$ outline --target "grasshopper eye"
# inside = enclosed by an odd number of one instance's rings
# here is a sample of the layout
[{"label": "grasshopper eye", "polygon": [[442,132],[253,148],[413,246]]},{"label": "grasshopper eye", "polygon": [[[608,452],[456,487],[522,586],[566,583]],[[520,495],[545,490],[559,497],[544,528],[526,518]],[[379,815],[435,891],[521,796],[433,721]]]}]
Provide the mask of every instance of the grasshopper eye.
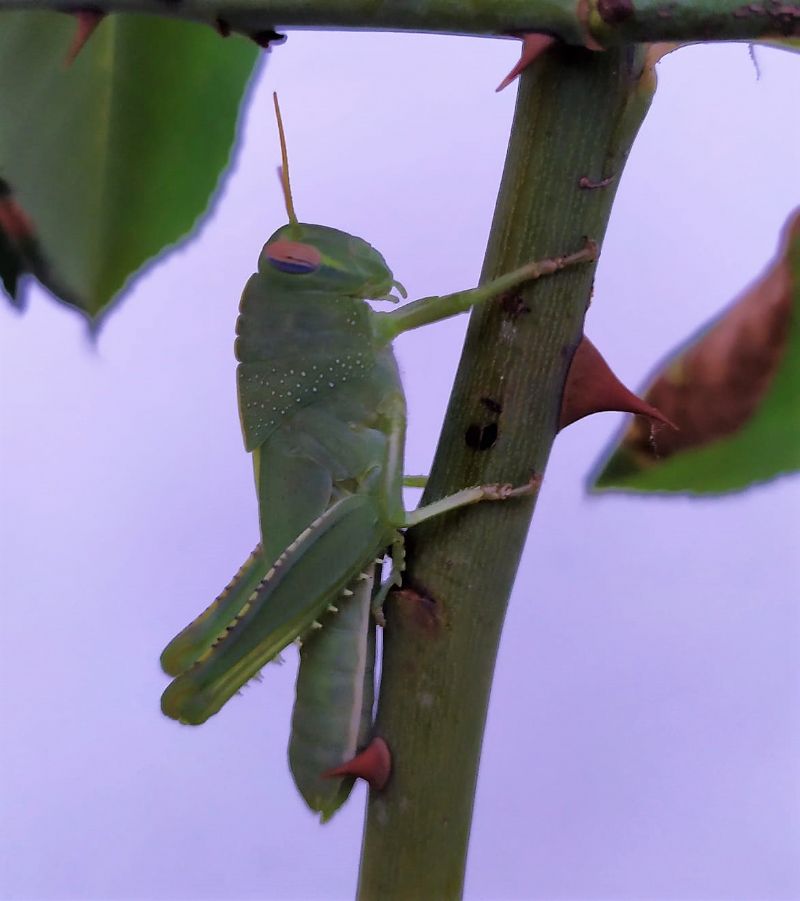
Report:
[{"label": "grasshopper eye", "polygon": [[272,266],[282,272],[289,274],[308,274],[318,269],[321,263],[321,253],[313,246],[305,243],[277,240],[264,246],[264,254]]}]

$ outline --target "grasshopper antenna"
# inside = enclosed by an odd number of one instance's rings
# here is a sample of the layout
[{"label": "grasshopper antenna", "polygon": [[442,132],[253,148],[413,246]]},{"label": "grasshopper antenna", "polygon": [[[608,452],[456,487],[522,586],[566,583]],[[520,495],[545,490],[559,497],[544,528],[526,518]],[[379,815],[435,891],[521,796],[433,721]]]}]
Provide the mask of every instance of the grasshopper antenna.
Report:
[{"label": "grasshopper antenna", "polygon": [[288,157],[285,134],[277,94],[277,92],[273,92],[273,97],[275,112],[279,135],[281,152],[281,157],[282,163],[278,170],[279,177],[283,191],[287,215],[291,224],[295,226],[298,225],[298,220],[295,212],[291,190],[289,171]]}]

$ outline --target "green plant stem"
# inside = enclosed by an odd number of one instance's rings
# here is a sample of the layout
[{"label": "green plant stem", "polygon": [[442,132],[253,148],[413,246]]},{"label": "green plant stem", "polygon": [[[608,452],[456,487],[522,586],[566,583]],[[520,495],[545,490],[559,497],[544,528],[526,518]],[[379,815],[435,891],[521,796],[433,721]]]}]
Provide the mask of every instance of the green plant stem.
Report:
[{"label": "green plant stem", "polygon": [[277,27],[300,27],[431,32],[493,36],[536,31],[549,33],[570,44],[607,47],[633,42],[720,40],[749,40],[800,36],[800,0],[769,0],[760,4],[743,0],[459,0],[427,0],[413,3],[403,0],[291,0],[106,0],[0,0],[0,9],[11,9],[76,11],[88,7],[106,12],[143,12],[203,22],[242,33],[264,42],[270,30]]},{"label": "green plant stem", "polygon": [[[402,590],[389,597],[382,677],[376,732],[388,742],[393,758],[392,776],[384,792],[370,792],[358,896],[365,901],[439,901],[460,898],[484,725],[495,659],[506,607],[533,510],[533,499],[517,499],[456,511],[408,532],[409,563]],[[654,80],[649,68],[642,69],[644,52],[635,48],[601,54],[566,48],[541,61],[522,76],[508,153],[482,276],[484,282],[529,260],[549,257],[579,245],[585,236],[602,241],[620,171],[651,97]],[[474,309],[453,394],[423,503],[429,503],[464,486],[496,482],[524,483],[534,473],[543,473],[556,432],[563,386],[591,295],[594,265],[588,264],[561,272]]]}]

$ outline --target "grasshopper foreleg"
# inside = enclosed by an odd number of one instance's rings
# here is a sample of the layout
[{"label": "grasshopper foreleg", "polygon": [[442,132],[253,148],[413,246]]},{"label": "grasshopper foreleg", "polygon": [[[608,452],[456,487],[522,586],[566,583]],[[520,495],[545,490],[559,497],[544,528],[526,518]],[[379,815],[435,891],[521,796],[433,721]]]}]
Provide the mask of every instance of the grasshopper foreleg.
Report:
[{"label": "grasshopper foreleg", "polygon": [[597,242],[587,238],[582,248],[578,251],[528,263],[512,271],[497,277],[475,288],[440,296],[425,297],[409,303],[394,311],[375,314],[378,334],[385,340],[390,341],[403,332],[433,323],[468,310],[477,304],[489,301],[508,291],[575,266],[595,261],[598,257],[599,249]]}]

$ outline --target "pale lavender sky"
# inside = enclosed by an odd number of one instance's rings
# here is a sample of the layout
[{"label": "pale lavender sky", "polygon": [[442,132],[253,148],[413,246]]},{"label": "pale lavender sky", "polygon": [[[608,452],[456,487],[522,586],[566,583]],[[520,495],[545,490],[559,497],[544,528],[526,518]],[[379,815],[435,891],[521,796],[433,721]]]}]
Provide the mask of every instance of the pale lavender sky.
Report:
[{"label": "pale lavender sky", "polygon": [[[470,286],[479,273],[513,106],[513,89],[496,96],[492,90],[516,57],[516,43],[423,36],[293,33],[270,57],[244,125],[246,145],[213,220],[194,241],[142,279],[91,349],[79,319],[36,293],[25,317],[0,308],[1,409],[0,550],[3,590],[2,898],[15,899],[346,899],[354,894],[364,790],[326,827],[319,826],[293,790],[285,760],[294,672],[293,655],[201,729],[181,727],[161,717],[158,655],[164,643],[220,591],[257,539],[250,461],[242,449],[235,398],[232,341],[239,294],[265,238],[285,219],[274,173],[278,153],[268,93],[279,90],[287,124],[298,215],[363,236],[380,249],[413,297]],[[556,443],[504,632],[484,751],[467,878],[467,899],[680,899],[774,901],[800,898],[800,723],[799,482],[794,478],[713,502],[585,496],[583,479],[621,420],[611,414],[572,426]],[[744,45],[686,49],[662,62],[659,94],[626,170],[604,250],[587,331],[626,381],[636,387],[657,360],[736,294],[773,254],[779,227],[798,200],[800,57],[759,49],[760,81]],[[410,404],[409,472],[427,469],[463,335],[463,317],[397,342]]]}]

